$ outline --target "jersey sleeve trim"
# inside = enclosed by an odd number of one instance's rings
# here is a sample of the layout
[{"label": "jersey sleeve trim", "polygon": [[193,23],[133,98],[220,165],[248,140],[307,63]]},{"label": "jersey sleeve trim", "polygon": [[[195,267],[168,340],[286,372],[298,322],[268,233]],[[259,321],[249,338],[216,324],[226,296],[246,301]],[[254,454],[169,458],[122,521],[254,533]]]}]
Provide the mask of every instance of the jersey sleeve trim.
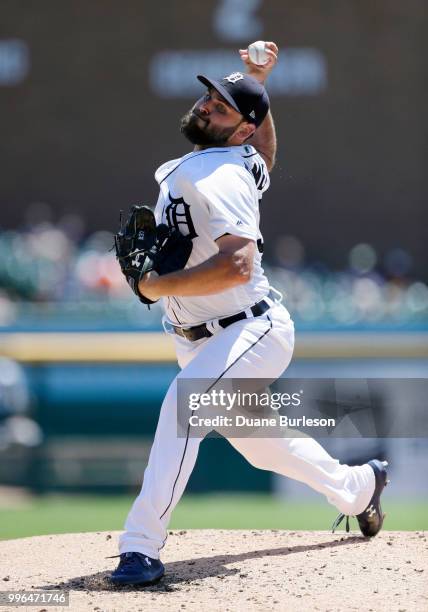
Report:
[{"label": "jersey sleeve trim", "polygon": [[249,239],[255,242],[257,241],[257,236],[254,235],[254,231],[250,228],[246,229],[247,228],[242,228],[231,225],[223,225],[220,233],[216,237],[216,234],[212,235],[212,240],[216,241],[223,236],[228,235],[236,236]]}]

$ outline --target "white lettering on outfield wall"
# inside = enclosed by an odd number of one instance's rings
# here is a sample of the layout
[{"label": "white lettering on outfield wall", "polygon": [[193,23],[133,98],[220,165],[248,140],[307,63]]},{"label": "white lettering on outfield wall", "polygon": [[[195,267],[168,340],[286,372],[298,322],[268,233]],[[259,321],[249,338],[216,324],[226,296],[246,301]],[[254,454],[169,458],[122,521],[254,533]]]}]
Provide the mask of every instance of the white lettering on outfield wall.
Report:
[{"label": "white lettering on outfield wall", "polygon": [[[216,78],[220,78],[232,71],[242,69],[242,63],[235,51],[219,49],[215,50],[167,50],[159,52],[152,57],[149,67],[149,81],[151,89],[156,95],[162,98],[186,98],[193,97],[202,91],[202,87],[195,77],[199,74],[204,74]],[[274,95],[316,95],[321,93],[327,88],[327,62],[325,56],[316,48],[288,48],[281,52],[276,68],[269,77],[268,92]]]}]

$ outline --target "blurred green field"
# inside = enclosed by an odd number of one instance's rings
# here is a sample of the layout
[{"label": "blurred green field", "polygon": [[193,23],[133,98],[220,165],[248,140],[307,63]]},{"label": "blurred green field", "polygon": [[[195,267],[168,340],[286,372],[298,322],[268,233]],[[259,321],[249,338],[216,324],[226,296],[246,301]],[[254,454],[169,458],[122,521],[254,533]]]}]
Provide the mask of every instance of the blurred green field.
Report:
[{"label": "blurred green field", "polygon": [[[333,507],[321,501],[314,503],[306,502],[302,503],[281,501],[269,495],[214,495],[186,495],[180,502],[173,515],[170,528],[280,529],[297,530],[328,530],[337,514]],[[91,531],[120,530],[134,498],[130,496],[51,495],[43,497],[33,497],[24,499],[6,508],[0,508],[0,539],[7,539],[44,534]],[[389,530],[428,530],[428,502],[407,502],[386,500],[384,510],[388,513],[385,527]],[[356,529],[356,521],[352,522]]]}]

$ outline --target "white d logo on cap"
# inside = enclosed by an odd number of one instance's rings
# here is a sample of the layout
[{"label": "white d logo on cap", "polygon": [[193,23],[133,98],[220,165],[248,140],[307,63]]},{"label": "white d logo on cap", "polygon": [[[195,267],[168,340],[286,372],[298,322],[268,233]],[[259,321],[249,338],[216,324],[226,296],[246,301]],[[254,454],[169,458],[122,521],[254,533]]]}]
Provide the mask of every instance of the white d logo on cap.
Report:
[{"label": "white d logo on cap", "polygon": [[224,77],[224,80],[226,80],[230,82],[230,83],[234,83],[244,78],[244,76],[242,73],[238,72],[233,72],[235,73],[232,73],[228,76]]}]

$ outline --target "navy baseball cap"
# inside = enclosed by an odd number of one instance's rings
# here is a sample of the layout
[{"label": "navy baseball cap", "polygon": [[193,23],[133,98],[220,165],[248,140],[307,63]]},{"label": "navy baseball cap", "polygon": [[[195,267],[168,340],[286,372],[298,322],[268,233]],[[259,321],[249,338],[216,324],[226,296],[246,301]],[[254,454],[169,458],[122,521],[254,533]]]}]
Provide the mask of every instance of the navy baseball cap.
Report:
[{"label": "navy baseball cap", "polygon": [[252,76],[239,72],[234,72],[223,78],[220,82],[202,75],[197,76],[198,80],[203,83],[206,87],[213,88],[236,110],[243,115],[246,120],[253,123],[258,127],[262,122],[266,116],[269,110],[269,97],[263,85]]}]

